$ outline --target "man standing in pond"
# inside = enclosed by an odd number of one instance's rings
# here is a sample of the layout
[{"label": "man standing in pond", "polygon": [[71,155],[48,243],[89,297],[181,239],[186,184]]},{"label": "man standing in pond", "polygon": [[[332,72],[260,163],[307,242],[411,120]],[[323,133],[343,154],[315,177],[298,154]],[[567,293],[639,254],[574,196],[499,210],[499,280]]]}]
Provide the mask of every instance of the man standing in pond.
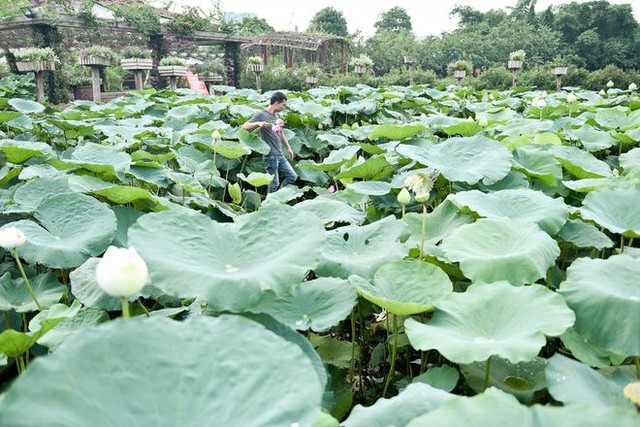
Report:
[{"label": "man standing in pond", "polygon": [[283,173],[285,178],[282,182],[282,187],[295,182],[298,176],[289,162],[284,156],[282,152],[282,144],[286,147],[289,158],[293,160],[294,154],[282,129],[283,121],[276,115],[285,109],[287,98],[283,93],[278,91],[273,93],[270,100],[270,105],[264,110],[258,112],[248,121],[243,124],[242,129],[249,131],[260,128],[261,138],[270,146],[270,152],[264,158],[266,172],[274,176],[273,180],[269,186],[268,192],[273,192],[279,189],[279,172]]}]

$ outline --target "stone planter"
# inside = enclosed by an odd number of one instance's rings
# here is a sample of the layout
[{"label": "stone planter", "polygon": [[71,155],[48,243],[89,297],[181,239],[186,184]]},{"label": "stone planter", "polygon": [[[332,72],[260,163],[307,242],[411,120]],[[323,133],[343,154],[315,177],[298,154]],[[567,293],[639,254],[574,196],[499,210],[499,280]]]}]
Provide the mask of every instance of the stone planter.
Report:
[{"label": "stone planter", "polygon": [[405,56],[404,59],[404,63],[408,65],[414,65],[416,61],[415,57],[411,56]]},{"label": "stone planter", "polygon": [[214,73],[209,73],[199,76],[200,81],[215,83],[220,83],[224,82],[224,78],[222,75]]},{"label": "stone planter", "polygon": [[454,72],[453,74],[456,79],[460,80],[466,77],[466,71],[464,70],[454,70]]},{"label": "stone planter", "polygon": [[553,69],[553,73],[555,76],[559,76],[566,75],[568,70],[568,67],[554,67]]},{"label": "stone planter", "polygon": [[318,78],[315,76],[305,76],[305,81],[307,84],[314,85],[318,83]]},{"label": "stone planter", "polygon": [[121,60],[121,67],[126,70],[151,70],[153,66],[153,60],[149,58],[127,58]]},{"label": "stone planter", "polygon": [[521,69],[523,66],[523,61],[515,61],[509,60],[508,63],[508,69],[513,70]]},{"label": "stone planter", "polygon": [[262,64],[249,64],[249,68],[252,72],[256,73],[260,73],[264,71],[264,65]]},{"label": "stone planter", "polygon": [[34,61],[24,62],[16,61],[16,68],[21,72],[30,72],[51,71],[55,71],[55,61]]},{"label": "stone planter", "polygon": [[367,67],[365,66],[356,65],[354,68],[355,73],[361,75],[366,73],[367,71]]},{"label": "stone planter", "polygon": [[166,65],[168,66],[158,65],[158,71],[159,75],[163,77],[182,77],[186,75],[187,68],[186,66],[182,66]]},{"label": "stone planter", "polygon": [[111,62],[109,58],[91,56],[89,55],[80,55],[79,60],[81,65],[103,67],[110,66]]}]

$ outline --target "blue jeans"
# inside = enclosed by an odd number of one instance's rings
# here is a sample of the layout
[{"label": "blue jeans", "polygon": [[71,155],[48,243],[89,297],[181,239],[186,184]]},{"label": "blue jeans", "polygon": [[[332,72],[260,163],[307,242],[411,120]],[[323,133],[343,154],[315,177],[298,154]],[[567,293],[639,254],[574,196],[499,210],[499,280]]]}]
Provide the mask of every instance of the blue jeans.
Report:
[{"label": "blue jeans", "polygon": [[264,157],[265,171],[273,176],[273,179],[268,189],[269,193],[277,191],[280,186],[279,179],[279,174],[280,172],[284,174],[285,178],[282,182],[281,186],[283,187],[296,181],[298,177],[297,173],[294,170],[283,154],[270,154]]}]

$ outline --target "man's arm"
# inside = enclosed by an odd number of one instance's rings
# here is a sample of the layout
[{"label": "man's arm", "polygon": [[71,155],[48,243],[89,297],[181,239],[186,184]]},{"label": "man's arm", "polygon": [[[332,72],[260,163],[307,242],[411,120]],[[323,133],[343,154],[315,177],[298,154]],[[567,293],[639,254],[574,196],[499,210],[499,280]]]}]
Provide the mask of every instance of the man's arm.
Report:
[{"label": "man's arm", "polygon": [[251,131],[257,128],[263,128],[271,125],[266,121],[253,121],[249,120],[242,125],[242,129],[244,130]]}]

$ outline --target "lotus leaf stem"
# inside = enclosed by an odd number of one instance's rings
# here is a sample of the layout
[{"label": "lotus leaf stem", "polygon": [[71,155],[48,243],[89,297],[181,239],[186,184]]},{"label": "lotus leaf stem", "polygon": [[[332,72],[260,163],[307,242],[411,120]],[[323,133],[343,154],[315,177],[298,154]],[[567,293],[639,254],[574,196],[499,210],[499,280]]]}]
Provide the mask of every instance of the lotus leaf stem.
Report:
[{"label": "lotus leaf stem", "polygon": [[355,314],[352,310],[351,317],[351,346],[352,344],[351,352],[351,357],[350,378],[350,382],[352,385],[355,375],[355,344],[356,336],[355,338],[356,328]]},{"label": "lotus leaf stem", "polygon": [[7,311],[3,311],[3,316],[5,320],[7,326],[7,330],[10,329],[11,329],[11,325],[9,317]]},{"label": "lotus leaf stem", "polygon": [[490,375],[490,371],[492,359],[491,355],[487,360],[485,368],[485,372],[484,387],[485,391],[488,388],[489,384]]},{"label": "lotus leaf stem", "polygon": [[39,302],[36,296],[26,275],[24,270],[17,252],[16,248],[12,249],[12,253],[16,261],[18,267],[24,280],[27,287],[28,291],[36,306],[38,311],[42,311],[42,307]]},{"label": "lotus leaf stem", "polygon": [[21,356],[19,356],[16,358],[18,370],[19,375],[21,375],[26,369],[25,363],[23,357]]},{"label": "lotus leaf stem", "polygon": [[137,297],[137,302],[140,307],[143,311],[145,313],[146,317],[150,317],[150,315],[148,311],[141,301],[140,296],[138,299]]},{"label": "lotus leaf stem", "polygon": [[636,373],[637,378],[640,379],[640,356],[635,356],[634,359],[635,359]]},{"label": "lotus leaf stem", "polygon": [[423,207],[422,227],[421,230],[420,251],[420,259],[423,259],[425,255],[424,252],[424,247],[426,231],[427,210],[426,203]]},{"label": "lotus leaf stem", "polygon": [[121,299],[122,311],[122,317],[125,318],[130,318],[129,302],[128,301],[126,297],[122,297]]},{"label": "lotus leaf stem", "polygon": [[385,385],[383,392],[383,397],[386,396],[387,390],[393,376],[395,372],[395,364],[397,353],[397,344],[398,328],[397,315],[393,314],[393,337],[394,335],[393,344],[391,358],[390,366],[387,379]]}]

